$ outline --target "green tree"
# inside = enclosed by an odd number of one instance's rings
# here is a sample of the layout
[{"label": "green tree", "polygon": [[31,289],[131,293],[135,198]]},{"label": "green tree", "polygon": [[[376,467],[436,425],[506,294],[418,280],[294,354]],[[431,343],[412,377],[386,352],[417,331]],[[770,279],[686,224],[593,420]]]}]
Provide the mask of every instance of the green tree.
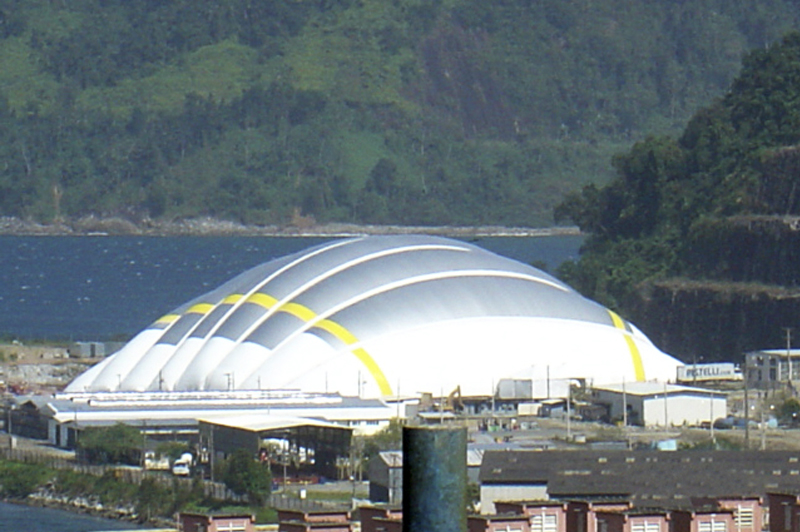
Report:
[{"label": "green tree", "polygon": [[190,447],[186,442],[169,441],[167,442],[160,442],[156,447],[155,451],[158,456],[167,456],[171,462],[179,458],[182,454],[190,451]]},{"label": "green tree", "polygon": [[800,423],[800,402],[795,398],[789,398],[779,405],[778,414],[779,422],[795,425]]},{"label": "green tree", "polygon": [[151,477],[143,479],[137,490],[137,499],[136,510],[143,520],[147,521],[158,515],[164,515],[169,507],[172,496],[169,489]]},{"label": "green tree", "polygon": [[120,423],[110,427],[91,427],[86,429],[81,433],[76,446],[78,454],[85,460],[91,463],[108,464],[121,463],[135,465],[140,463],[142,443],[142,436],[137,428]]},{"label": "green tree", "polygon": [[238,449],[225,461],[222,479],[226,486],[237,495],[246,495],[250,505],[254,507],[262,506],[269,496],[271,491],[271,473],[267,463],[258,461],[251,453],[243,449]]},{"label": "green tree", "polygon": [[358,451],[357,453],[350,452],[353,455],[360,454],[363,460],[363,466],[368,472],[370,461],[374,459],[381,451],[398,450],[402,450],[402,432],[403,424],[399,419],[395,418],[390,420],[390,424],[373,435],[360,437],[351,443]]},{"label": "green tree", "polygon": [[703,249],[692,248],[693,235],[701,234],[711,218],[766,212],[769,203],[765,188],[764,170],[775,172],[775,148],[800,141],[800,33],[793,32],[767,50],[757,50],[747,56],[741,73],[725,96],[694,116],[679,139],[655,137],[636,143],[630,151],[613,158],[618,177],[603,187],[589,185],[580,193],[570,195],[554,210],[558,219],[570,219],[590,234],[578,264],[565,264],[559,274],[586,295],[620,311],[625,311],[628,299],[642,281],[692,272],[708,276],[724,272],[724,265],[716,266],[703,262]]}]

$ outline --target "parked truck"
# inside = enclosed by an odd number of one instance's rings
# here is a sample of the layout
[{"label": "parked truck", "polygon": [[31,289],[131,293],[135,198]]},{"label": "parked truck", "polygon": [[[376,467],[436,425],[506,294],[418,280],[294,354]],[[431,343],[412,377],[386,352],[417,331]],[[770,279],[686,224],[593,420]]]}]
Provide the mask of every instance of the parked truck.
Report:
[{"label": "parked truck", "polygon": [[173,463],[172,470],[173,475],[178,476],[189,476],[191,473],[191,468],[193,465],[193,455],[190,453],[183,453],[180,458],[179,458]]}]

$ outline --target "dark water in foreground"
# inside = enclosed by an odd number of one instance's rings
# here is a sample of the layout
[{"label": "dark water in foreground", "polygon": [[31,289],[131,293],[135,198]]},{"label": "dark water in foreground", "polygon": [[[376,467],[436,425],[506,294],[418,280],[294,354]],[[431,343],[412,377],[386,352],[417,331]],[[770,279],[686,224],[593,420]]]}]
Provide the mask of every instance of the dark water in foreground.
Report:
[{"label": "dark water in foreground", "polygon": [[87,532],[121,530],[136,530],[136,525],[111,520],[76,514],[61,510],[46,508],[30,507],[0,502],[0,532]]},{"label": "dark water in foreground", "polygon": [[[131,236],[40,237],[0,236],[0,334],[24,340],[39,339],[98,340],[127,339],[172,309],[212,289],[238,274],[256,265],[334,239],[302,237],[138,237]],[[577,258],[582,236],[548,236],[544,237],[487,237],[470,240],[476,245],[521,262],[543,264],[552,272],[565,260]]]}]

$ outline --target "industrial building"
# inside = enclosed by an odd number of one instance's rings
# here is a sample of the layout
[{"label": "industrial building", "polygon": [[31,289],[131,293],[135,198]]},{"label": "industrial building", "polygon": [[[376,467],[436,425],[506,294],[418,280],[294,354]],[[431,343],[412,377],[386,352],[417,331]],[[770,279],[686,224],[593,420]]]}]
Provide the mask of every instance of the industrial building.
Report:
[{"label": "industrial building", "polygon": [[752,388],[764,390],[772,390],[800,382],[800,349],[767,349],[745,353],[745,368],[747,385]]},{"label": "industrial building", "polygon": [[329,423],[357,433],[366,434],[378,431],[399,413],[397,408],[377,399],[362,399],[331,394],[305,394],[295,391],[273,391],[256,392],[136,393],[58,394],[54,397],[32,396],[16,396],[7,412],[11,428],[15,434],[45,440],[57,447],[72,448],[77,434],[87,428],[123,423],[136,426],[151,439],[181,439],[198,443],[201,421],[223,425],[227,422],[242,421],[242,428],[249,427],[256,431],[259,425],[267,426],[277,420],[303,418],[310,424]]},{"label": "industrial building", "polygon": [[322,477],[335,479],[343,476],[337,467],[339,459],[349,455],[352,429],[337,424],[305,418],[284,418],[273,416],[246,415],[235,417],[226,417],[213,420],[200,420],[198,447],[208,458],[210,467],[234,453],[238,449],[245,449],[253,456],[261,455],[262,460],[293,468],[293,477],[301,477],[317,483]]},{"label": "industrial building", "polygon": [[[585,498],[560,498],[556,500],[513,500],[496,502],[497,512],[467,516],[467,531],[472,532],[760,532],[768,529],[774,532],[799,532],[798,495],[769,492],[765,497],[700,497],[688,499],[680,503],[639,507],[633,505],[629,499],[601,495]],[[360,507],[360,529],[364,532],[401,532],[403,523],[403,512],[395,507]]]},{"label": "industrial building", "polygon": [[698,426],[705,423],[712,425],[716,419],[727,417],[727,395],[722,392],[666,383],[646,382],[634,382],[602,386],[595,386],[592,391],[592,398],[594,403],[607,406],[609,420],[622,422],[628,425],[657,426],[679,426],[683,425]]},{"label": "industrial building", "polygon": [[485,451],[480,471],[481,497],[481,513],[496,513],[495,501],[572,500],[581,499],[626,500],[636,507],[651,507],[670,508],[690,506],[693,498],[725,498],[738,500],[741,506],[746,501],[763,500],[769,492],[800,493],[800,451],[629,451],[620,450],[564,451],[524,451]]}]

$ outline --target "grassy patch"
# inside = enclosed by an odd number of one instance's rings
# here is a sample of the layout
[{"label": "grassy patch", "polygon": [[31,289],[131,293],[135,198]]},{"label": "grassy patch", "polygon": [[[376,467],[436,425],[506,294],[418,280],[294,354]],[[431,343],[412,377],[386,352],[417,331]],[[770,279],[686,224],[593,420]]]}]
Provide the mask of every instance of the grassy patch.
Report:
[{"label": "grassy patch", "polygon": [[179,112],[187,94],[195,93],[204,97],[212,96],[219,101],[229,101],[239,96],[258,76],[260,69],[257,63],[257,53],[251,48],[228,40],[200,48],[187,56],[181,64],[164,67],[151,76],[140,79],[127,79],[115,87],[95,87],[85,90],[78,99],[81,105],[88,108],[101,108],[120,118],[128,118],[133,108],[138,107],[150,111]]}]

